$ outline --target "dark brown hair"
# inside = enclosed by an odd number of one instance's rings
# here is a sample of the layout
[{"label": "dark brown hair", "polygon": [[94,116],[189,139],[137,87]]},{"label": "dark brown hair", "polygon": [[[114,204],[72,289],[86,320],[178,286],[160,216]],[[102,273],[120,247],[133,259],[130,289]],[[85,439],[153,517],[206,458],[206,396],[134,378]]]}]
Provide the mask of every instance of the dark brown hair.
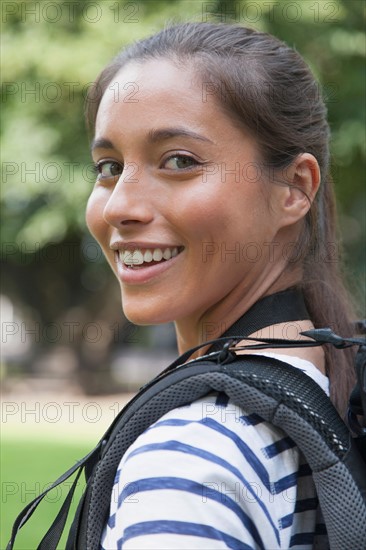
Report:
[{"label": "dark brown hair", "polygon": [[[298,53],[273,36],[237,25],[228,25],[220,23],[185,23],[169,27],[160,32],[127,47],[104,69],[88,92],[86,115],[89,128],[94,133],[96,116],[102,96],[115,75],[128,61],[143,62],[150,59],[166,58],[179,65],[191,64],[205,87],[203,91],[214,94],[219,104],[235,122],[251,133],[261,149],[263,166],[277,171],[286,167],[302,152],[313,153],[319,164],[321,175],[321,185],[316,198],[305,220],[303,229],[289,263],[301,258],[303,265],[302,286],[310,316],[316,327],[329,326],[344,337],[351,333],[350,319],[353,315],[349,297],[342,281],[336,235],[334,191],[329,171],[329,129],[326,117],[326,108],[318,86],[308,66]],[[335,350],[333,347],[326,349],[326,365],[331,384],[331,398],[342,415],[345,411],[348,395],[354,382],[352,352]]]}]

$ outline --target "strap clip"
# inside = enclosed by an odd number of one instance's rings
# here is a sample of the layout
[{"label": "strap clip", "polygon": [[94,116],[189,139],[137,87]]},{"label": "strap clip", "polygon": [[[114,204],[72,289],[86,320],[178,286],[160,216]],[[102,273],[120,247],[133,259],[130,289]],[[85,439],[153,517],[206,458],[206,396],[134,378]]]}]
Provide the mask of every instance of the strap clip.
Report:
[{"label": "strap clip", "polygon": [[217,357],[217,363],[223,365],[234,361],[236,357],[236,353],[232,349],[238,341],[239,340],[230,340],[224,343],[222,350],[219,353]]}]

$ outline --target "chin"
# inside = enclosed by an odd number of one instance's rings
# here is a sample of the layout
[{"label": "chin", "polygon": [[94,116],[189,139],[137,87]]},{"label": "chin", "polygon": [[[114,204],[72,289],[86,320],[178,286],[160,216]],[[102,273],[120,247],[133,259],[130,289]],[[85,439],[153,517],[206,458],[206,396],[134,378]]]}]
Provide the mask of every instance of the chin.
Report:
[{"label": "chin", "polygon": [[151,303],[147,304],[143,299],[139,300],[135,298],[130,300],[122,297],[122,307],[125,317],[133,324],[142,326],[151,325],[155,325],[167,323],[174,321],[172,318],[172,312],[167,303],[165,305],[161,303],[157,306]]}]

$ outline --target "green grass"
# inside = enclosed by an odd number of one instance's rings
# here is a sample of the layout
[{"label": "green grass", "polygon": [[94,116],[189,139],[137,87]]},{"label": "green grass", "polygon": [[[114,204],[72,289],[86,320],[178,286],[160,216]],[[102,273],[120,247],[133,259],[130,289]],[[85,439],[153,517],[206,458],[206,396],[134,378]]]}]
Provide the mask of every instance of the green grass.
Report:
[{"label": "green grass", "polygon": [[[88,453],[92,446],[86,442],[72,442],[62,443],[51,441],[22,441],[11,438],[2,438],[1,447],[1,526],[0,549],[4,550],[9,539],[12,525],[16,517],[26,504],[32,500],[78,460]],[[29,521],[20,531],[13,550],[35,550],[55,517],[67,494],[71,483],[68,479],[65,484],[55,489],[45,498]],[[70,513],[71,519],[83,488],[83,475],[79,480]],[[66,536],[61,539],[58,549],[63,550],[65,545]]]}]

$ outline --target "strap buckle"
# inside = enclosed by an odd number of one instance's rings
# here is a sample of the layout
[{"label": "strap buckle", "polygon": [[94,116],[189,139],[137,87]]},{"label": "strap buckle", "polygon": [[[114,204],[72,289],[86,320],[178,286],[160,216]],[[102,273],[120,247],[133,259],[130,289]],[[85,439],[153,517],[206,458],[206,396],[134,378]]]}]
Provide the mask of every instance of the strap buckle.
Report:
[{"label": "strap buckle", "polygon": [[222,365],[227,364],[234,361],[236,358],[236,354],[234,350],[235,349],[234,347],[238,341],[239,340],[233,339],[235,340],[230,340],[225,343],[222,348],[217,357],[217,363]]}]

